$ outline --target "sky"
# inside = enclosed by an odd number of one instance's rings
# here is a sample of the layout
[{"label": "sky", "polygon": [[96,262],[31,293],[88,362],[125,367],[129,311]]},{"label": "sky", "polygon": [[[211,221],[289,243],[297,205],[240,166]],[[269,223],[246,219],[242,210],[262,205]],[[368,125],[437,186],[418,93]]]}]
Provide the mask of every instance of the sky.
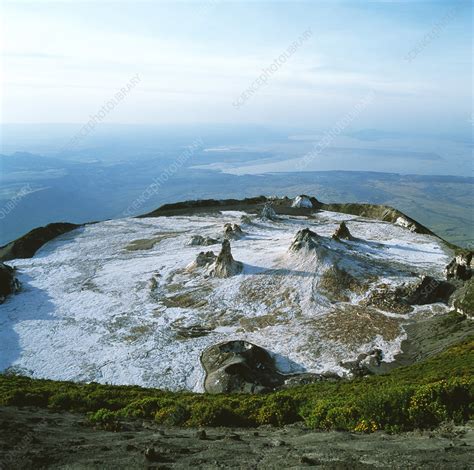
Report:
[{"label": "sky", "polygon": [[392,131],[468,134],[472,133],[472,4],[471,0],[451,1],[353,1],[266,2],[210,0],[203,2],[129,2],[93,1],[25,2],[1,2],[1,123],[86,123],[110,101],[117,100],[102,119],[108,123],[153,124],[192,124],[196,123],[257,124],[311,128],[328,128],[355,109],[360,109],[349,124],[353,129],[374,128]]}]

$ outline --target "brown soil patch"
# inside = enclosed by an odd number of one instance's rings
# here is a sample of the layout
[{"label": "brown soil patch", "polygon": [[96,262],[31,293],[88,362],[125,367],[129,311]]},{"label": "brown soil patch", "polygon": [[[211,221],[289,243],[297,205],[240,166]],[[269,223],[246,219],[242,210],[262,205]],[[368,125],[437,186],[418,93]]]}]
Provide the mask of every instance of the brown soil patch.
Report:
[{"label": "brown soil patch", "polygon": [[388,317],[381,313],[373,309],[350,305],[345,305],[337,308],[326,316],[308,322],[308,326],[317,331],[327,339],[340,342],[354,347],[362,345],[372,340],[378,335],[382,336],[385,340],[390,341],[395,340],[400,334],[400,330],[401,320]]},{"label": "brown soil patch", "polygon": [[154,245],[168,238],[172,238],[178,235],[183,232],[163,232],[152,238],[146,239],[138,239],[132,241],[124,248],[129,251],[135,251],[146,250],[153,249]]}]

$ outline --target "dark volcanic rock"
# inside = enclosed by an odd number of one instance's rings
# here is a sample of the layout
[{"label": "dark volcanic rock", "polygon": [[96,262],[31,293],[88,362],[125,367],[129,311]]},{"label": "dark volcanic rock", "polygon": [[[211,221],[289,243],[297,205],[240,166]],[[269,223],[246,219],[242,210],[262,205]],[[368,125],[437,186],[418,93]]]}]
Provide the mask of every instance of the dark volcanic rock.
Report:
[{"label": "dark volcanic rock", "polygon": [[409,293],[406,297],[407,302],[412,305],[421,305],[439,302],[447,303],[450,297],[455,290],[455,287],[451,284],[445,281],[437,280],[430,276],[423,276],[421,280]]},{"label": "dark volcanic rock", "polygon": [[200,200],[191,200],[175,203],[166,204],[151,212],[138,216],[139,218],[148,217],[154,217],[162,215],[175,215],[183,213],[193,213],[201,211],[208,211],[212,209],[221,210],[224,208],[238,208],[242,206],[257,206],[265,203],[269,200],[264,196],[257,196],[259,197],[247,198],[241,200],[233,199],[224,199],[218,200],[214,199]]},{"label": "dark volcanic rock", "polygon": [[320,374],[310,373],[283,374],[278,371],[273,359],[265,349],[243,340],[236,340],[217,344],[206,349],[201,356],[201,362],[206,372],[204,384],[205,391],[209,393],[264,393],[279,389],[283,389],[306,384],[323,381],[335,381],[341,379],[337,374],[329,372]]},{"label": "dark volcanic rock", "polygon": [[393,289],[385,286],[372,291],[369,296],[361,301],[362,306],[374,307],[384,311],[402,314],[406,314],[412,312],[413,308],[406,299],[408,289],[404,286]]},{"label": "dark volcanic rock", "polygon": [[419,282],[412,285],[403,285],[394,289],[392,288],[379,289],[375,290],[365,299],[361,303],[361,305],[370,306],[386,311],[404,314],[409,313],[413,310],[413,305],[422,305],[440,302],[447,304],[451,296],[457,288],[449,282],[435,279],[429,276],[423,276]]},{"label": "dark volcanic rock", "polygon": [[25,235],[10,243],[0,248],[0,261],[4,261],[19,258],[31,258],[36,252],[40,248],[49,241],[58,236],[78,228],[80,225],[68,223],[53,223],[46,226],[33,229]]},{"label": "dark volcanic rock", "polygon": [[11,294],[18,292],[20,288],[20,283],[15,277],[15,270],[11,267],[0,262],[0,303],[3,303],[6,297]]},{"label": "dark volcanic rock", "polygon": [[222,248],[215,262],[210,271],[210,275],[215,277],[226,278],[238,274],[242,271],[243,267],[242,263],[234,260],[231,253],[231,248],[229,240],[225,239],[222,244]]},{"label": "dark volcanic rock", "polygon": [[331,203],[329,204],[322,204],[321,209],[325,210],[350,214],[393,223],[406,228],[415,233],[428,234],[436,235],[430,230],[401,212],[389,206],[371,204],[351,203]]},{"label": "dark volcanic rock", "polygon": [[334,234],[333,233],[332,238],[338,240],[342,239],[347,240],[352,240],[353,238],[345,222],[343,221],[342,221],[339,226],[336,230]]},{"label": "dark volcanic rock", "polygon": [[447,265],[445,269],[446,277],[448,279],[469,280],[472,276],[472,270],[471,266],[472,258],[472,252],[466,252],[458,255]]},{"label": "dark volcanic rock", "polygon": [[204,387],[207,393],[261,393],[270,391],[284,383],[284,376],[277,371],[273,360],[267,351],[260,347],[245,341],[230,341],[212,346],[204,351],[201,356],[201,361],[206,372]]},{"label": "dark volcanic rock", "polygon": [[324,381],[328,381],[332,382],[340,380],[342,378],[335,373],[329,372],[325,372],[321,374],[313,373],[303,373],[292,375],[284,381],[284,388],[288,388],[296,386],[305,385],[318,382]]},{"label": "dark volcanic rock", "polygon": [[458,313],[465,316],[470,319],[474,319],[474,278],[471,278],[469,281],[465,282],[463,286],[457,290],[453,297],[454,297],[453,306]]}]

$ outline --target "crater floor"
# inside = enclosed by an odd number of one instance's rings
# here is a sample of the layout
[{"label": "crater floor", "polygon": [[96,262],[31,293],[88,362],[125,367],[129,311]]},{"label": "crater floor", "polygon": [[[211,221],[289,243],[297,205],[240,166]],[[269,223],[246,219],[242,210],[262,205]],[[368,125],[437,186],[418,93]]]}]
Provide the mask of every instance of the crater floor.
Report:
[{"label": "crater floor", "polygon": [[[441,304],[417,306],[409,314],[384,311],[365,303],[373,291],[417,282],[422,273],[440,278],[453,253],[435,236],[417,234],[397,225],[334,212],[320,211],[308,216],[279,216],[277,220],[266,220],[237,211],[224,211],[219,214],[112,220],[86,226],[54,239],[37,252],[33,258],[12,260],[8,264],[16,266],[23,290],[0,306],[0,370],[16,370],[35,377],[120,384],[133,384],[177,390],[182,389],[202,391],[204,375],[199,357],[206,347],[225,340],[244,339],[267,349],[274,355],[278,368],[285,373],[301,371],[346,373],[338,363],[356,358],[361,353],[380,347],[384,361],[392,361],[405,335],[402,324],[446,311],[447,307]],[[232,256],[244,264],[242,273],[224,279],[209,277],[205,268],[187,269],[201,251],[219,252],[221,245],[189,246],[189,240],[195,235],[222,240],[224,223],[238,223],[243,231],[243,237],[231,241]],[[319,235],[316,249],[288,250],[297,233],[306,227]],[[354,239],[349,241],[332,240],[331,236],[344,219]],[[350,274],[350,282],[338,278],[342,272]]]}]

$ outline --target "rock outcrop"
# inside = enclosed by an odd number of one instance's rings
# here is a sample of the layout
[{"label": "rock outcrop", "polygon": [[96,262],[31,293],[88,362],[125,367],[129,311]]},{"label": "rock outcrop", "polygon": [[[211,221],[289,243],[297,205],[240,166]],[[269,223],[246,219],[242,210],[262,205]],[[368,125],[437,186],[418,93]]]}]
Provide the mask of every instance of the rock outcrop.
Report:
[{"label": "rock outcrop", "polygon": [[467,317],[470,319],[474,319],[474,278],[471,278],[469,281],[465,282],[463,286],[458,289],[454,295],[453,307],[458,313]]},{"label": "rock outcrop", "polygon": [[345,222],[343,220],[332,236],[333,239],[338,240],[344,239],[345,240],[353,240],[353,238]]},{"label": "rock outcrop", "polygon": [[445,271],[446,277],[447,279],[468,280],[472,277],[472,270],[471,266],[472,260],[472,252],[465,252],[458,255],[446,266]]},{"label": "rock outcrop", "polygon": [[243,269],[243,265],[240,261],[235,261],[233,257],[231,252],[231,248],[229,240],[225,239],[222,244],[222,248],[220,252],[215,261],[210,268],[209,274],[214,277],[222,278],[226,278],[240,273]]},{"label": "rock outcrop", "polygon": [[243,236],[243,232],[241,228],[238,224],[234,223],[226,223],[224,226],[224,238],[228,240],[235,240],[239,239]]},{"label": "rock outcrop", "polygon": [[220,242],[216,239],[210,237],[206,237],[199,235],[196,235],[192,236],[188,244],[190,246],[208,246],[213,245],[218,243]]},{"label": "rock outcrop", "polygon": [[382,362],[383,356],[381,349],[375,349],[367,353],[363,353],[358,356],[356,360],[344,362],[340,363],[341,366],[349,370],[350,374],[354,377],[361,377],[369,375],[376,373],[378,368]]},{"label": "rock outcrop", "polygon": [[8,295],[14,294],[20,290],[20,285],[19,281],[15,278],[15,269],[5,264],[0,262],[0,303],[3,303]]},{"label": "rock outcrop", "polygon": [[31,258],[36,252],[40,248],[49,241],[58,236],[80,227],[80,225],[69,223],[52,223],[47,226],[36,228],[14,241],[4,246],[0,247],[0,261],[5,261],[18,258]]},{"label": "rock outcrop", "polygon": [[206,373],[204,384],[205,391],[209,393],[262,393],[271,391],[284,383],[284,376],[277,371],[273,359],[265,349],[245,341],[230,341],[212,346],[204,351],[201,356],[201,361]]},{"label": "rock outcrop", "polygon": [[309,197],[305,195],[301,195],[296,197],[293,201],[291,205],[291,207],[298,208],[305,208],[309,209],[313,208],[313,205]]},{"label": "rock outcrop", "polygon": [[329,211],[339,212],[388,222],[398,225],[416,233],[436,235],[425,227],[398,210],[388,206],[371,204],[353,203],[330,203],[328,204],[322,204],[321,209]]},{"label": "rock outcrop", "polygon": [[361,306],[373,307],[388,312],[402,314],[406,314],[412,312],[413,308],[406,299],[408,289],[407,291],[406,285],[395,289],[385,287],[379,287],[373,290],[366,298],[361,301]]},{"label": "rock outcrop", "polygon": [[423,276],[420,282],[411,289],[409,290],[408,294],[405,298],[406,302],[411,305],[424,305],[439,302],[448,303],[448,300],[455,290],[455,287],[451,284],[445,281],[438,280],[430,276]]},{"label": "rock outcrop", "polygon": [[278,219],[277,215],[271,203],[266,203],[262,209],[261,213],[260,215],[263,220],[268,220],[273,221]]},{"label": "rock outcrop", "polygon": [[282,388],[289,388],[297,386],[305,385],[318,382],[325,381],[333,382],[341,380],[340,376],[333,372],[328,371],[320,374],[314,373],[305,373],[295,374],[286,379]]},{"label": "rock outcrop", "polygon": [[235,340],[217,344],[206,349],[201,355],[201,361],[206,373],[204,384],[205,391],[209,393],[265,393],[275,390],[324,381],[336,381],[342,378],[333,372],[315,373],[309,373],[283,374],[277,370],[273,358],[266,350],[254,344],[241,340]]}]

